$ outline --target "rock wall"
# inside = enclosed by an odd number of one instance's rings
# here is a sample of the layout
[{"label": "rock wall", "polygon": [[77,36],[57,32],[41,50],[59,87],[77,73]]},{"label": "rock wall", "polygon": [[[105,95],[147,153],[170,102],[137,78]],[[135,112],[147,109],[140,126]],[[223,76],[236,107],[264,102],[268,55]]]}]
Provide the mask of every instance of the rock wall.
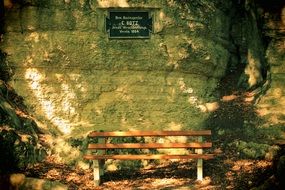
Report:
[{"label": "rock wall", "polygon": [[270,88],[261,99],[261,100],[258,104],[258,113],[269,121],[269,125],[279,125],[284,126],[285,120],[284,116],[285,114],[285,90],[284,86],[285,74],[285,1],[276,1],[273,5],[269,4],[264,1],[261,1],[259,6],[261,7],[261,13],[265,21],[263,27],[264,33],[266,38],[268,42],[268,46],[266,50],[266,58],[270,67],[270,71],[271,75],[270,79]]},{"label": "rock wall", "polygon": [[[15,4],[10,3],[5,14],[5,32],[0,47],[5,53],[5,76],[0,76],[3,81],[10,79],[9,83],[24,99],[29,111],[34,117],[41,131],[49,131],[54,136],[45,139],[52,147],[51,153],[56,153],[66,160],[72,162],[77,158],[81,158],[82,139],[90,130],[131,130],[135,129],[150,130],[162,129],[167,130],[201,129],[205,126],[217,127],[208,123],[209,114],[219,108],[220,95],[218,90],[221,85],[221,77],[225,81],[238,73],[234,82],[227,91],[237,90],[239,86],[259,96],[257,106],[259,115],[274,125],[284,124],[284,33],[284,3],[272,8],[264,1],[245,0],[229,2],[201,0],[197,1],[147,0],[143,1],[129,0],[99,0],[95,1],[85,0],[22,0]],[[119,9],[148,9],[153,19],[153,32],[150,39],[109,39],[104,27],[107,10],[115,7]]]},{"label": "rock wall", "polygon": [[[138,129],[151,130],[160,129],[171,130],[203,128],[204,122],[210,112],[217,108],[216,100],[218,96],[216,90],[220,80],[225,74],[231,54],[232,45],[229,39],[231,2],[199,0],[187,3],[183,1],[148,0],[144,1],[126,0],[111,1],[99,0],[95,1],[85,0],[26,0],[6,10],[6,32],[1,48],[8,54],[7,59],[14,72],[10,83],[23,98],[30,111],[41,124],[41,128],[46,128],[56,134],[72,135],[73,137],[82,136],[91,130],[127,130]],[[110,40],[103,27],[105,10],[111,7],[124,8],[145,8],[149,9],[154,20],[153,34],[150,39],[136,40]]]}]

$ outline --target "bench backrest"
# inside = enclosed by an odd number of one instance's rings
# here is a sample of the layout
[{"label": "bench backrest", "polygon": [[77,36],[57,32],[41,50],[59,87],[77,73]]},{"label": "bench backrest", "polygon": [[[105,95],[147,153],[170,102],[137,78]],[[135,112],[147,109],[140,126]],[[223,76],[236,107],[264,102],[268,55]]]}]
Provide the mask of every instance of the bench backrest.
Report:
[{"label": "bench backrest", "polygon": [[120,131],[110,132],[100,132],[94,131],[92,132],[87,136],[92,137],[144,137],[148,136],[150,137],[157,136],[155,137],[164,136],[210,136],[211,134],[211,130],[202,130],[200,131],[128,131],[124,132]]},{"label": "bench backrest", "polygon": [[[91,138],[97,138],[102,139],[97,143],[90,143],[88,146],[88,150],[96,150],[119,149],[166,149],[189,148],[193,148],[197,149],[212,148],[212,142],[202,142],[201,137],[204,136],[211,136],[211,130],[204,130],[202,131],[131,131],[123,132],[119,131],[115,132],[95,132],[97,131],[91,132],[88,136]],[[179,142],[169,143],[171,142],[163,143],[140,143],[142,142],[134,143],[107,143],[104,138],[113,137],[167,137],[169,136],[194,136],[199,138],[194,142],[182,142],[184,143]],[[101,155],[91,155],[88,157],[85,156],[86,159],[118,159],[163,159],[178,158],[182,159],[195,158],[200,158],[209,159],[213,156],[208,154],[198,155],[194,154],[184,155],[111,155],[107,155],[103,152],[101,152]]]}]

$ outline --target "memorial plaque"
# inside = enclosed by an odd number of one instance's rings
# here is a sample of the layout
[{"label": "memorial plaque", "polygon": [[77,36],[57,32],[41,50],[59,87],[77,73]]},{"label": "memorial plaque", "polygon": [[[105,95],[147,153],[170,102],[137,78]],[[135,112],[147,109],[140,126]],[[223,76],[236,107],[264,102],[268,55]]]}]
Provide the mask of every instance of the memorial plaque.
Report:
[{"label": "memorial plaque", "polygon": [[144,11],[138,10],[139,11],[131,10],[127,10],[129,11],[123,10],[117,10],[111,11],[110,9],[108,17],[110,18],[106,18],[106,30],[109,34],[109,38],[150,38],[150,34],[152,31],[152,18],[149,18],[149,13],[148,11]]}]

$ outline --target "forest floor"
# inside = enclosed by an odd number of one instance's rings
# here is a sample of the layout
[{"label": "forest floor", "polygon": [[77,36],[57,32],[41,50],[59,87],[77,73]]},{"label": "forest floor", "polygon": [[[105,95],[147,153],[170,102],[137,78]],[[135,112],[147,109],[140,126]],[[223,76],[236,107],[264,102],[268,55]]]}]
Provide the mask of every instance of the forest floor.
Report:
[{"label": "forest floor", "polygon": [[118,190],[122,189],[127,190],[147,190],[151,189],[158,190],[178,190],[199,189],[204,190],[221,189],[237,189],[244,190],[258,186],[264,181],[272,176],[273,170],[272,165],[272,161],[261,158],[246,159],[237,148],[232,146],[235,142],[237,143],[241,141],[256,143],[262,141],[263,132],[255,128],[263,122],[261,118],[259,118],[254,109],[252,94],[242,90],[235,90],[237,82],[232,74],[233,78],[229,77],[224,80],[219,90],[221,98],[219,102],[220,108],[211,114],[207,123],[207,128],[212,130],[214,135],[212,140],[214,145],[213,150],[217,155],[214,159],[204,161],[204,180],[200,182],[196,181],[196,161],[175,161],[155,162],[147,168],[133,170],[107,171],[102,178],[102,183],[99,187],[95,187],[92,180],[93,178],[92,170],[86,170],[78,169],[59,163],[52,157],[48,157],[45,161],[40,163],[25,171],[26,175],[38,178],[59,181],[64,184],[68,185],[69,189],[92,190],[101,190],[110,189]]},{"label": "forest floor", "polygon": [[26,175],[44,179],[61,181],[61,183],[66,184],[71,189],[89,190],[93,189],[100,190],[110,189],[118,190],[122,189],[126,190],[143,189],[147,190],[152,189],[166,190],[175,189],[236,189],[247,189],[259,183],[270,175],[271,172],[267,173],[271,166],[271,162],[262,160],[236,160],[224,157],[204,162],[204,172],[205,176],[203,182],[196,182],[196,163],[189,161],[180,162],[176,161],[174,162],[169,161],[159,164],[154,164],[154,165],[144,169],[134,170],[123,170],[111,172],[106,172],[102,179],[102,185],[95,187],[92,180],[93,177],[92,170],[88,170],[76,169],[63,164],[57,163],[50,157],[43,162],[36,165],[26,171]]},{"label": "forest floor", "polygon": [[216,159],[204,162],[204,172],[205,176],[203,182],[196,181],[196,163],[189,161],[185,162],[177,161],[173,162],[169,161],[159,164],[154,164],[154,165],[144,169],[134,170],[123,170],[111,172],[106,172],[102,179],[102,183],[99,187],[95,187],[93,183],[93,177],[92,170],[88,170],[76,169],[64,164],[57,163],[50,157],[44,162],[38,164],[25,171],[25,175],[48,180],[59,181],[68,186],[68,189],[75,190],[123,190],[151,190],[189,190],[196,189],[207,190],[238,189],[249,189],[263,181],[271,175],[269,171],[271,167],[271,162],[263,160],[235,160],[223,156],[223,158],[216,158]]}]

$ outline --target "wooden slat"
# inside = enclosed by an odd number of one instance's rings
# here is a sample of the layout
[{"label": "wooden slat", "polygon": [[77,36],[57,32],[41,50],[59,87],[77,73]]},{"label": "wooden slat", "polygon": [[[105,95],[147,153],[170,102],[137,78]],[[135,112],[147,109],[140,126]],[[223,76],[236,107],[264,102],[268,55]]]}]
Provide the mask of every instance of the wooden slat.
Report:
[{"label": "wooden slat", "polygon": [[153,149],[172,148],[208,148],[212,147],[212,143],[210,142],[201,143],[197,142],[192,142],[194,143],[131,143],[113,144],[109,143],[103,144],[90,144],[88,145],[88,149],[148,149],[155,148]]},{"label": "wooden slat", "polygon": [[211,134],[211,130],[202,130],[200,131],[128,131],[124,132],[120,131],[110,132],[98,132],[94,131],[89,134],[88,136],[91,137],[140,137],[147,136],[151,137],[156,136],[210,136]]},{"label": "wooden slat", "polygon": [[200,158],[205,159],[210,159],[214,158],[214,155],[212,154],[198,154],[180,155],[166,155],[156,154],[154,155],[85,155],[84,158],[88,160],[105,160],[109,159],[126,160],[133,160],[158,159],[196,159]]}]

